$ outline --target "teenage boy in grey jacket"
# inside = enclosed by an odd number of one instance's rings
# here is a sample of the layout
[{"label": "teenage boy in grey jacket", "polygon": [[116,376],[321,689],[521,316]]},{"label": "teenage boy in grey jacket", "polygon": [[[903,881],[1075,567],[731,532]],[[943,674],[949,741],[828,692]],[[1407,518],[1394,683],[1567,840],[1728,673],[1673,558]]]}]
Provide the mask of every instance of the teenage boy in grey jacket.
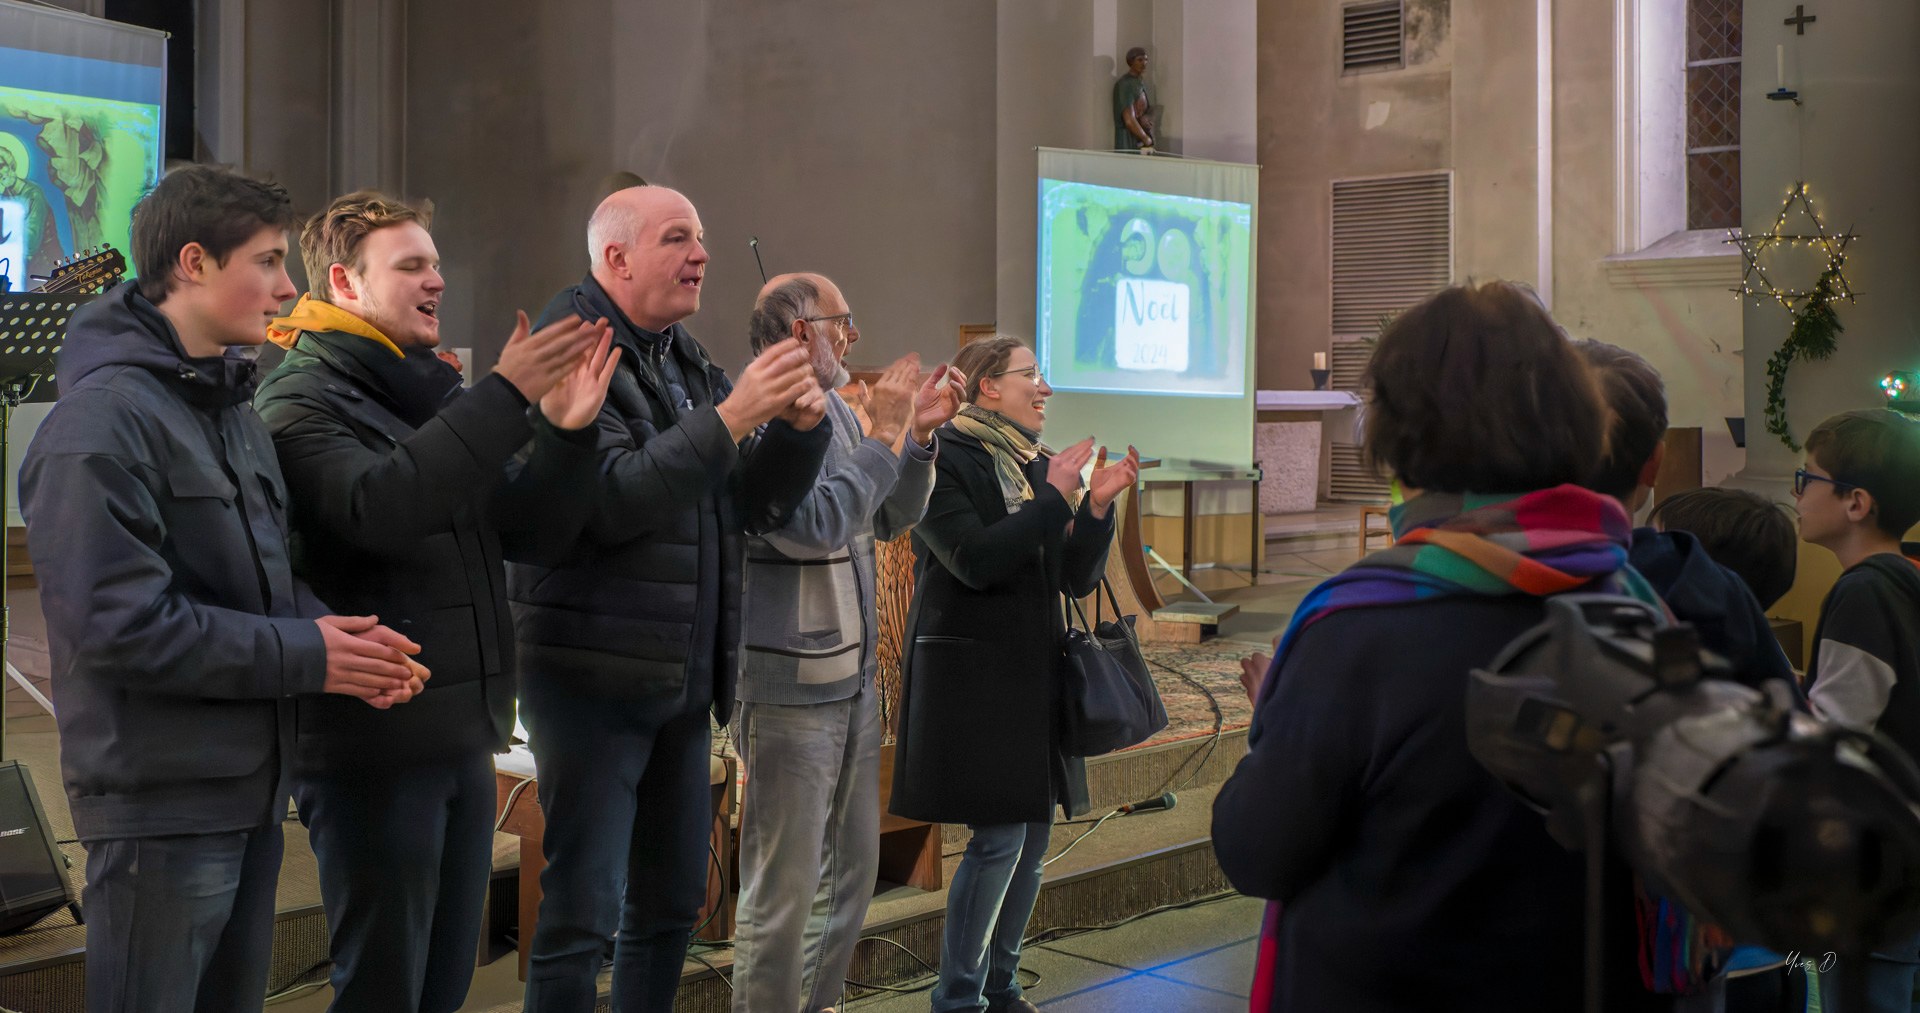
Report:
[{"label": "teenage boy in grey jacket", "polygon": [[871,895],[878,861],[877,781],[881,728],[874,685],[877,631],[875,542],[895,538],[921,520],[934,482],[933,431],[955,413],[966,380],[946,365],[920,384],[918,356],[910,354],[889,367],[864,399],[869,425],[864,434],[853,409],[833,390],[849,381],[843,357],[860,335],[841,291],[824,276],[799,274],[775,277],[761,290],[749,327],[755,354],[791,337],[803,343],[828,402],[833,438],[811,491],[781,527],[749,539],[742,662],[734,729],[747,781],[741,820],[740,890],[733,998],[738,1013],[817,1013],[836,1004]]}]

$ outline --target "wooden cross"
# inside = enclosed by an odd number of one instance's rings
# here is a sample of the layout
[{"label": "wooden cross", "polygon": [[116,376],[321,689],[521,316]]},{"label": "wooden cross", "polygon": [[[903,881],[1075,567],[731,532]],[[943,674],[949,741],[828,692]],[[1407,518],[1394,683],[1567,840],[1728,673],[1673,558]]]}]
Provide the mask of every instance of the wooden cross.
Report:
[{"label": "wooden cross", "polygon": [[1804,4],[1797,4],[1795,15],[1785,20],[1783,24],[1795,27],[1797,35],[1804,35],[1806,24],[1817,21],[1817,17],[1804,14]]}]

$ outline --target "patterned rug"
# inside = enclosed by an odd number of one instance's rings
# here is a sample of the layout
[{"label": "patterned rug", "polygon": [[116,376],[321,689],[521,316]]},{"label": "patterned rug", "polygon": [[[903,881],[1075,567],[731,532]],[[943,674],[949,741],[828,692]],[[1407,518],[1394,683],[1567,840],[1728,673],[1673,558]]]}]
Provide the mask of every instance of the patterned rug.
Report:
[{"label": "patterned rug", "polygon": [[1142,653],[1148,662],[1169,717],[1168,727],[1136,749],[1213,734],[1217,704],[1223,732],[1246,728],[1251,718],[1251,705],[1240,682],[1240,660],[1259,651],[1259,644],[1218,639],[1200,644],[1142,644]]},{"label": "patterned rug", "polygon": [[[1216,704],[1219,710],[1223,733],[1248,727],[1252,708],[1239,681],[1241,660],[1262,649],[1257,644],[1218,639],[1200,644],[1142,644],[1142,654],[1148,662],[1169,717],[1168,727],[1132,750],[1211,735],[1214,730]],[[715,728],[713,752],[728,756],[736,755],[729,731]]]}]

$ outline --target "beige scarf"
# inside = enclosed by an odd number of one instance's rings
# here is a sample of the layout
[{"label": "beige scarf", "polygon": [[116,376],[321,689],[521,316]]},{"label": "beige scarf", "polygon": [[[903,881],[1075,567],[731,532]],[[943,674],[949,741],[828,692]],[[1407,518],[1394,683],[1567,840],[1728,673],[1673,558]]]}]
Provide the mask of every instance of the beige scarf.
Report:
[{"label": "beige scarf", "polygon": [[[1051,453],[1038,439],[1038,434],[1021,426],[997,412],[967,403],[950,422],[956,430],[981,442],[989,452],[993,460],[1007,511],[1013,514],[1024,502],[1034,498],[1034,492],[1025,472],[1025,466],[1044,453]],[[1069,505],[1077,510],[1084,489],[1077,489],[1068,499]]]}]

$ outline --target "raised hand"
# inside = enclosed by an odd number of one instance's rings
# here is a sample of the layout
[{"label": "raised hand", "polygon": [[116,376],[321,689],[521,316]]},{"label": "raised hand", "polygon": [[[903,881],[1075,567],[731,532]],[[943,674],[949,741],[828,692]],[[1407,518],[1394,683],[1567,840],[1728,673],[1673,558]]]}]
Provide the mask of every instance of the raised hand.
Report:
[{"label": "raised hand", "polygon": [[516,311],[517,325],[503,350],[494,370],[509,382],[530,402],[538,402],[573,370],[582,354],[600,337],[605,322],[589,324],[571,315],[530,334],[529,319],[523,311]]},{"label": "raised hand", "polygon": [[731,395],[717,406],[717,410],[736,442],[745,438],[757,428],[788,410],[811,388],[818,391],[818,384],[804,347],[797,339],[788,338],[765,349],[742,370]]},{"label": "raised hand", "polygon": [[354,696],[380,709],[411,699],[423,680],[425,669],[412,663],[408,655],[419,651],[418,645],[388,628],[379,626],[375,616],[326,616],[315,620],[322,636],[326,654],[326,669],[323,692]]},{"label": "raised hand", "polygon": [[620,350],[612,346],[612,328],[604,318],[593,325],[599,333],[599,340],[581,355],[576,366],[539,401],[540,412],[555,427],[565,430],[578,430],[592,423],[597,416],[604,401],[610,381],[618,365]]},{"label": "raised hand", "polygon": [[916,443],[924,446],[931,440],[933,431],[957,414],[967,382],[966,374],[949,364],[941,364],[921,385],[916,397],[911,433]]},{"label": "raised hand", "polygon": [[[1138,477],[1139,456],[1136,448],[1129,446],[1127,455],[1118,462],[1110,466],[1096,468],[1089,481],[1089,494],[1092,512],[1096,518],[1104,518],[1111,504],[1121,491],[1134,485]],[[1106,452],[1104,447],[1099,451],[1103,460]]]},{"label": "raised hand", "polygon": [[866,397],[866,408],[872,438],[894,447],[911,420],[914,408],[915,394],[920,368],[918,353],[910,353],[890,365],[873,384]]},{"label": "raised hand", "polygon": [[[1239,681],[1247,693],[1249,701],[1257,705],[1262,687],[1274,659],[1272,654],[1261,652],[1241,660],[1240,664],[1241,670]],[[1276,636],[1272,642],[1274,654],[1277,654],[1282,637]]]},{"label": "raised hand", "polygon": [[1081,487],[1081,472],[1094,453],[1094,442],[1091,436],[1052,456],[1048,463],[1047,482],[1058,490],[1062,495],[1070,500]]},{"label": "raised hand", "polygon": [[827,402],[827,392],[818,386],[817,382],[803,393],[790,405],[777,416],[786,422],[797,431],[808,431],[815,427],[825,417]]}]

